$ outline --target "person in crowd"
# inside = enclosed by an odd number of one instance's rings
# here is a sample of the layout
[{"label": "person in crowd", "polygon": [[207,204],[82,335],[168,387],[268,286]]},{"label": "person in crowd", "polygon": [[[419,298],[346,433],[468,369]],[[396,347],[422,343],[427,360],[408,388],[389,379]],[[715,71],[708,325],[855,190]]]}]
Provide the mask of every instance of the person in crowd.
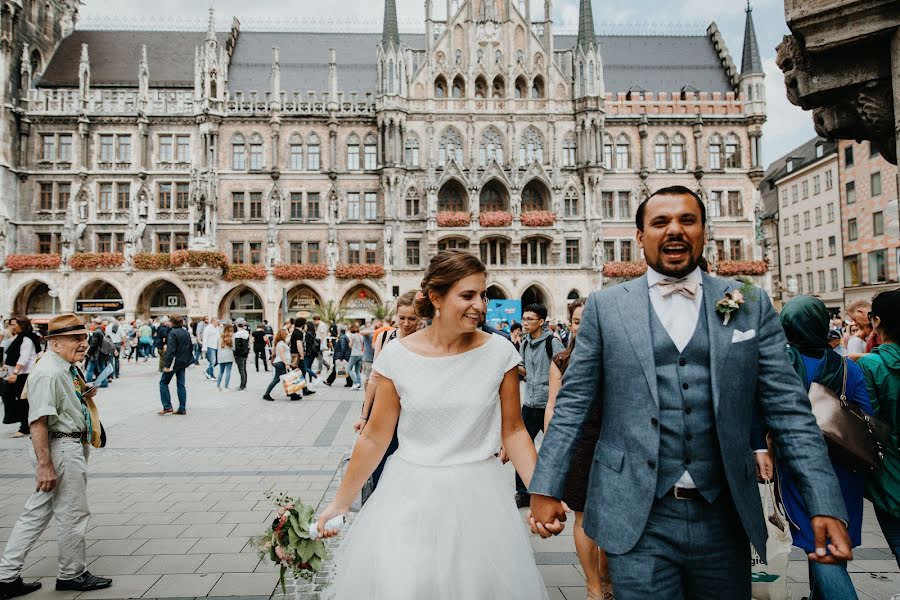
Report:
[{"label": "person in crowd", "polygon": [[842,345],[842,332],[837,329],[831,329],[828,334],[827,341],[831,349],[843,357],[847,355],[846,349]]},{"label": "person in crowd", "polygon": [[4,363],[6,367],[6,383],[3,396],[6,417],[3,422],[15,423],[19,421],[19,429],[10,436],[14,438],[24,437],[30,434],[29,407],[29,400],[22,398],[23,392],[42,346],[41,338],[33,331],[32,323],[24,314],[11,317],[9,329],[10,342],[4,354]]},{"label": "person in crowd", "polygon": [[96,378],[105,368],[109,358],[108,353],[104,351],[104,345],[105,335],[103,331],[102,323],[96,321],[91,323],[89,328],[91,333],[88,339],[88,349],[85,360],[85,374],[88,382],[93,382]]},{"label": "person in crowd", "polygon": [[267,337],[269,347],[274,347],[274,331],[272,327],[267,320],[264,320],[264,330]]},{"label": "person in crowd", "polygon": [[319,342],[319,351],[316,356],[316,367],[315,369],[317,376],[321,376],[323,371],[327,366],[325,363],[325,351],[328,350],[327,340],[328,336],[328,326],[317,313],[312,318],[313,327],[316,337]]},{"label": "person in crowd", "polygon": [[[824,385],[840,396],[843,388],[844,374],[844,362],[841,356],[832,350],[827,340],[829,321],[827,308],[820,299],[809,296],[798,296],[785,303],[780,318],[788,342],[787,351],[798,377],[807,390],[814,381]],[[808,553],[815,552],[816,542],[809,512],[802,496],[796,475],[788,468],[778,468],[779,484],[787,516],[792,529],[793,544]],[[826,564],[809,560],[810,600],[858,598],[847,570],[846,563]],[[849,515],[848,528],[853,547],[860,545],[863,514],[863,477],[832,461],[832,468],[838,480],[846,509]],[[847,361],[846,400],[872,415],[872,409],[861,369],[852,361]],[[775,477],[773,458],[762,432],[761,417],[757,417],[753,443],[760,479],[772,481]]]},{"label": "person in crowd", "polygon": [[204,317],[193,325],[193,330],[196,341],[196,346],[194,347],[195,361],[196,366],[200,364],[200,359],[203,353],[202,349],[203,331],[209,323],[209,317]]},{"label": "person in crowd", "polygon": [[313,367],[313,363],[320,352],[320,346],[319,341],[316,335],[316,328],[312,322],[304,320],[303,329],[304,333],[303,342],[303,361],[301,366],[310,385],[314,383],[318,384],[320,381]]},{"label": "person in crowd", "polygon": [[875,414],[880,419],[890,427],[890,442],[883,448],[884,460],[880,469],[867,477],[866,485],[866,497],[873,503],[876,516],[888,545],[900,566],[900,289],[878,293],[872,301],[871,316],[873,327],[882,342],[868,354],[858,360]]},{"label": "person in crowd", "polygon": [[[576,553],[585,576],[589,600],[610,600],[614,598],[606,555],[584,531],[583,526],[584,510],[594,450],[600,434],[600,411],[596,405],[583,428],[573,454],[573,458],[562,499],[575,514],[574,535]],[[575,340],[581,322],[585,299],[576,299],[569,304],[568,309],[571,339],[565,351],[554,356],[550,368],[548,401],[545,413],[545,432],[550,425],[557,396],[562,385],[562,379],[571,358]]]},{"label": "person in crowd", "polygon": [[361,389],[361,367],[364,351],[364,343],[362,337],[359,333],[359,327],[358,323],[353,323],[350,327],[348,338],[350,345],[350,356],[347,368],[348,374],[352,382],[352,389],[357,390]]},{"label": "person in crowd", "polygon": [[216,382],[217,386],[217,390],[222,391],[223,387],[222,384],[223,376],[225,382],[224,387],[225,391],[229,391],[230,380],[232,368],[235,356],[234,351],[234,327],[230,324],[225,324],[220,338],[217,350],[217,362],[219,370]]},{"label": "person in crowd", "polygon": [[246,365],[250,349],[250,334],[246,320],[242,318],[238,318],[235,322],[237,329],[234,335],[234,361],[240,377],[240,383],[238,391],[242,391],[246,389],[247,381],[247,374]]},{"label": "person in crowd", "polygon": [[[290,369],[297,369],[304,370],[305,362],[305,328],[306,322],[305,318],[290,318],[287,323],[288,327],[290,352],[291,352],[291,360],[289,364]],[[313,395],[315,392],[307,387],[302,390],[302,396]],[[291,400],[296,400],[301,397],[295,393],[291,395]]]},{"label": "person in crowd", "polygon": [[334,344],[333,361],[333,367],[331,372],[325,382],[325,385],[330,386],[332,385],[340,368],[343,367],[347,372],[345,387],[353,387],[353,382],[347,366],[351,356],[350,342],[345,325],[341,325],[337,327],[337,338]]},{"label": "person in crowd", "polygon": [[139,336],[138,357],[144,359],[144,363],[148,361],[152,351],[153,331],[149,322],[141,322],[139,329]]},{"label": "person in crowd", "polygon": [[265,371],[269,372],[267,358],[269,342],[266,335],[264,326],[262,323],[258,323],[255,330],[252,334],[253,342],[253,347],[255,358],[255,368],[258,373],[260,370],[259,366],[261,360]]},{"label": "person in crowd", "polygon": [[[291,356],[288,341],[289,338],[288,327],[283,327],[275,334],[272,355],[272,364],[274,373],[273,378],[269,384],[262,398],[267,401],[275,401],[271,394],[275,387],[281,385],[281,377],[287,373],[287,369],[290,364]],[[288,398],[293,401],[300,400],[300,397],[295,394]]]},{"label": "person in crowd", "polygon": [[[751,543],[765,563],[767,532],[750,451],[753,408],[758,406],[778,448],[780,462],[795,474],[817,543],[810,558],[821,563],[848,561],[854,557],[846,525],[849,519],[823,438],[810,408],[805,388],[789,362],[784,331],[765,291],[753,287],[738,296],[739,282],[707,275],[699,266],[707,238],[705,204],[692,189],[675,185],[654,192],[636,208],[636,237],[648,268],[644,276],[592,293],[585,306],[575,345],[530,484],[532,531],[546,538],[562,532],[566,512],[562,497],[575,446],[595,404],[600,406],[602,427],[594,455],[584,516],[584,531],[606,551],[616,600],[731,598],[751,598]],[[827,328],[820,333],[823,346]]]},{"label": "person in crowd", "polygon": [[[525,336],[520,348],[522,363],[518,373],[525,378],[526,390],[522,410],[522,419],[532,440],[544,429],[545,411],[549,395],[549,377],[552,357],[562,352],[565,348],[559,338],[544,326],[547,315],[547,308],[540,304],[530,304],[523,309],[523,329]],[[528,507],[531,498],[522,479],[517,474],[515,500],[519,508]]]},{"label": "person in crowd", "polygon": [[116,379],[120,378],[120,359],[124,350],[124,332],[121,324],[118,320],[114,320],[106,330],[106,334],[113,346],[113,351],[110,357],[114,370],[111,378]]},{"label": "person in crowd", "polygon": [[873,332],[871,324],[869,320],[868,315],[871,310],[871,301],[862,299],[851,302],[847,307],[847,316],[858,328],[855,336],[859,341],[854,340],[852,335],[848,343],[848,357],[854,361],[869,351],[869,345]]},{"label": "person in crowd", "polygon": [[113,580],[92,575],[87,569],[86,540],[90,514],[87,495],[89,444],[87,438],[89,427],[83,406],[83,398],[93,398],[97,389],[87,385],[77,365],[83,358],[87,350],[88,331],[76,315],[69,313],[52,318],[47,330],[48,349],[31,373],[29,388],[29,418],[37,489],[27,501],[24,510],[11,531],[0,561],[0,598],[8,599],[29,594],[41,588],[41,582],[25,583],[21,576],[27,555],[38,541],[55,515],[58,545],[58,568],[55,586],[57,591],[86,592],[110,587]]},{"label": "person in crowd", "polygon": [[360,384],[364,388],[371,374],[372,365],[374,360],[374,337],[378,331],[383,329],[383,322],[377,318],[371,325],[367,325],[360,329],[359,335],[361,336],[363,344],[363,350],[361,370],[361,377]]},{"label": "person in crowd", "polygon": [[168,339],[168,335],[172,328],[171,323],[168,317],[163,317],[160,322],[155,332],[154,345],[154,349],[157,353],[159,358],[159,364],[158,369],[160,373],[163,369],[163,359],[166,350],[165,345]]},{"label": "person in crowd", "polygon": [[521,346],[523,334],[523,328],[521,323],[517,322],[513,322],[510,326],[509,332],[511,341],[515,346],[517,350],[521,351]]},{"label": "person in crowd", "polygon": [[[180,415],[186,415],[187,392],[186,387],[186,369],[194,363],[194,354],[189,332],[184,326],[184,317],[176,316],[171,319],[171,329],[165,345],[166,352],[163,358],[163,368],[160,378],[159,386],[162,409],[158,414],[163,415],[175,414]],[[177,411],[173,411],[169,387],[173,376],[176,380],[176,387],[179,406]]]},{"label": "person in crowd", "polygon": [[[387,344],[395,340],[402,339],[418,331],[420,318],[415,310],[415,304],[416,290],[411,290],[397,299],[397,328],[383,331],[374,341],[374,355],[376,359]],[[379,374],[373,370],[366,384],[364,401],[360,417],[354,424],[354,428],[357,433],[361,432],[370,417],[379,379]],[[389,457],[396,451],[399,443],[396,431],[381,461],[372,474],[373,483],[376,487]]]},{"label": "person in crowd", "polygon": [[222,332],[218,318],[213,318],[210,323],[203,329],[202,345],[202,349],[206,357],[208,365],[206,371],[206,378],[211,381],[216,380],[214,369],[217,364],[217,352]]}]

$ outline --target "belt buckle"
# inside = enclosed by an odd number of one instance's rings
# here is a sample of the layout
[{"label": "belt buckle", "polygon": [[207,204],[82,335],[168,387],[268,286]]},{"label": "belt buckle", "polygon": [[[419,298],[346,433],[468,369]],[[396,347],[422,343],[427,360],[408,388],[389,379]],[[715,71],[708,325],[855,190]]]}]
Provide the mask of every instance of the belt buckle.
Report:
[{"label": "belt buckle", "polygon": [[683,489],[678,487],[673,487],[673,494],[676,499],[683,501],[692,499],[688,496],[683,496],[679,495],[679,490]]}]

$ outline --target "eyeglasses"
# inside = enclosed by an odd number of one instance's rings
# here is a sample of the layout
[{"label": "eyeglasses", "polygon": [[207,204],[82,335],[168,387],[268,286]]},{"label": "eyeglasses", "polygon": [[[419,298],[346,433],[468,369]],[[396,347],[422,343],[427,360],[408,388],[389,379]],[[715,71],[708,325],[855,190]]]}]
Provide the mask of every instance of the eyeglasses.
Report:
[{"label": "eyeglasses", "polygon": [[522,321],[525,322],[533,322],[540,321],[543,319],[537,318],[523,317]]}]

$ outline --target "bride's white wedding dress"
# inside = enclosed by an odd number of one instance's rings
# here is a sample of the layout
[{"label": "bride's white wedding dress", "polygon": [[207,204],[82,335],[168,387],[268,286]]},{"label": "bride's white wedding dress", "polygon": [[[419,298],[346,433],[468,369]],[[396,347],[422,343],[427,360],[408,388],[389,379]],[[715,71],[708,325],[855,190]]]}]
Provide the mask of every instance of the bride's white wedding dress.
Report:
[{"label": "bride's white wedding dress", "polygon": [[483,345],[465,353],[447,357],[424,357],[411,352],[399,340],[385,346],[372,368],[393,381],[402,402],[398,425],[399,449],[388,461],[377,488],[355,520],[335,557],[337,574],[325,597],[345,600],[546,600],[547,594],[533,557],[524,521],[515,506],[510,478],[494,455],[500,449],[501,419],[499,388],[505,373],[521,362],[513,344],[497,334]]}]

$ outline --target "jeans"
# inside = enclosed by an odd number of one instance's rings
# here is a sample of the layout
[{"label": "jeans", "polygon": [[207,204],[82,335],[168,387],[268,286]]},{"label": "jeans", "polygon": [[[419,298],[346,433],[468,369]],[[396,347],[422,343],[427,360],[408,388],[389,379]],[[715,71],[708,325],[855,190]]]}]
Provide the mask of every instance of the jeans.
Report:
[{"label": "jeans", "polygon": [[146,363],[151,353],[152,349],[152,345],[149,343],[139,343],[138,350],[138,358],[143,358]]},{"label": "jeans", "polygon": [[858,596],[855,590],[854,585],[848,573],[846,564],[822,564],[809,560],[810,593],[807,600],[858,600]]},{"label": "jeans", "polygon": [[[120,358],[118,354],[114,354],[109,358],[112,362],[114,370],[112,377],[118,379],[120,376]],[[121,350],[118,351],[121,352]]]},{"label": "jeans", "polygon": [[875,506],[875,513],[889,547],[895,556],[899,567],[900,565],[900,518],[884,511]]},{"label": "jeans", "polygon": [[193,345],[194,364],[199,365],[202,354],[202,345],[198,343]]},{"label": "jeans", "polygon": [[240,357],[235,356],[235,363],[240,377],[240,381],[239,390],[245,389],[247,384],[247,372],[246,368],[247,358],[246,356]]},{"label": "jeans", "polygon": [[[544,429],[544,423],[545,407],[535,408],[537,407],[522,406],[522,416],[525,427],[532,441],[534,440],[538,433]],[[527,494],[527,489],[517,472],[516,477],[516,489],[518,493]]]},{"label": "jeans", "polygon": [[162,405],[165,410],[170,410],[172,409],[169,385],[174,376],[176,380],[177,394],[179,402],[179,412],[186,412],[186,404],[187,396],[185,384],[185,369],[182,368],[171,371],[161,373],[159,386]]},{"label": "jeans", "polygon": [[213,348],[207,348],[206,353],[206,357],[208,364],[206,371],[209,378],[214,378],[215,376],[214,368],[217,363],[217,350]]},{"label": "jeans", "polygon": [[305,357],[303,360],[303,368],[305,373],[308,377],[309,382],[311,382],[318,377],[315,372],[312,368],[313,363],[316,359],[313,357]]},{"label": "jeans", "polygon": [[267,362],[267,352],[266,348],[257,348],[254,350],[255,356],[255,367],[257,372],[259,372],[259,364],[261,358],[262,360],[263,366],[266,371],[269,370]]},{"label": "jeans", "polygon": [[[72,439],[49,439],[50,456],[57,475],[56,487],[50,492],[36,491],[31,495],[11,532],[0,562],[0,582],[11,583],[21,574],[27,554],[36,544],[54,516],[56,520],[58,547],[58,576],[61,580],[78,578],[86,569],[86,534],[90,514],[87,495],[87,462],[91,447]],[[32,462],[36,466],[37,461],[33,447],[29,443],[28,447]]]},{"label": "jeans", "polygon": [[352,380],[354,385],[361,386],[361,377],[362,355],[351,355],[347,369],[349,375]]},{"label": "jeans", "polygon": [[[93,382],[102,372],[107,366],[108,359],[105,355],[101,355],[97,358],[90,360],[87,366],[85,375],[87,382]],[[104,388],[108,387],[108,381],[99,387]]]},{"label": "jeans", "polygon": [[268,386],[264,394],[264,397],[268,397],[273,389],[280,384],[280,377],[286,374],[286,365],[282,362],[273,363],[274,371],[274,376],[272,380]]},{"label": "jeans", "polygon": [[231,373],[233,364],[231,361],[226,363],[219,363],[219,373],[217,379],[217,387],[221,388],[222,379],[224,374],[225,380],[225,389],[228,389],[230,382]]}]

